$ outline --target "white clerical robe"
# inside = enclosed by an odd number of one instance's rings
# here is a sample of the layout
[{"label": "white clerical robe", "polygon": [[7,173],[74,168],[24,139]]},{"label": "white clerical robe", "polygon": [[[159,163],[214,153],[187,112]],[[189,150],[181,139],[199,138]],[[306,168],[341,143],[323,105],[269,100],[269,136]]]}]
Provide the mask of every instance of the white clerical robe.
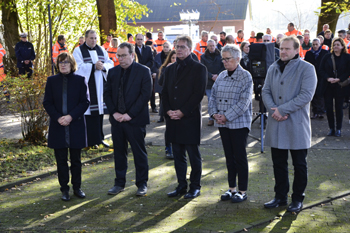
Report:
[{"label": "white clerical robe", "polygon": [[[100,71],[102,70],[95,70],[94,74],[95,76],[96,89],[98,104],[99,113],[100,115],[104,114],[103,105],[104,101],[103,100],[103,79],[105,79],[106,80],[108,72],[109,69],[114,67],[113,61],[109,59],[108,53],[107,53],[105,49],[99,46],[103,52],[104,56],[104,61],[103,65],[106,70],[106,72]],[[83,76],[86,78],[86,82],[88,83],[93,65],[94,63],[95,65],[98,60],[98,56],[96,50],[89,50],[90,55],[93,63],[84,63],[83,58],[81,51],[79,47],[78,47],[73,51],[73,55],[76,61],[77,65],[77,70],[75,74]],[[89,107],[85,113],[85,115],[91,115],[90,106]]]}]

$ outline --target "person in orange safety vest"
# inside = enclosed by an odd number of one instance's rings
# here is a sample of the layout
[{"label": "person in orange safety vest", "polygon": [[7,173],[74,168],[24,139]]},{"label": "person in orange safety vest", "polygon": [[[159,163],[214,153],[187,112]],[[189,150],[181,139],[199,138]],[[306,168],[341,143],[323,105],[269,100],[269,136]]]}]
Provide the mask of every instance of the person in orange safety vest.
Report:
[{"label": "person in orange safety vest", "polygon": [[237,31],[237,36],[235,40],[235,44],[238,45],[240,45],[244,40],[244,33],[242,29],[241,29]]},{"label": "person in orange safety vest", "polygon": [[222,31],[221,33],[220,31],[220,40],[217,45],[218,50],[221,51],[221,50],[226,44],[226,32]]},{"label": "person in orange safety vest", "polygon": [[133,40],[133,35],[130,33],[128,33],[127,36],[127,42],[134,45],[137,43]]},{"label": "person in orange safety vest", "polygon": [[322,35],[318,35],[317,37],[320,41],[320,43],[322,47],[322,49],[327,50],[328,52],[329,48],[328,46],[324,44],[324,37]]},{"label": "person in orange safety vest", "polygon": [[300,59],[304,60],[304,55],[302,45],[304,41],[304,37],[302,35],[298,35],[297,38],[298,38],[300,42],[299,53]]},{"label": "person in orange safety vest", "polygon": [[159,31],[158,34],[158,39],[154,41],[157,46],[156,49],[157,53],[158,53],[162,52],[163,48],[163,45],[167,40],[164,39],[164,33],[161,31]]},{"label": "person in orange safety vest", "polygon": [[111,40],[111,47],[108,48],[107,51],[109,58],[113,61],[114,65],[114,66],[118,66],[119,65],[119,61],[117,55],[117,51],[119,43],[119,42],[118,38],[114,38],[112,39]]},{"label": "person in orange safety vest", "polygon": [[253,44],[256,43],[256,35],[254,31],[251,31],[250,38],[248,40],[249,44]]},{"label": "person in orange safety vest", "polygon": [[82,36],[80,37],[79,38],[79,42],[76,46],[75,48],[81,46],[83,43],[84,45],[85,39],[85,38],[86,37]]},{"label": "person in orange safety vest", "polygon": [[274,43],[276,43],[276,38],[272,36],[271,33],[271,29],[269,28],[266,29],[266,34],[271,35],[271,37],[272,38],[271,42]]},{"label": "person in orange safety vest", "polygon": [[106,49],[104,50],[109,50],[107,49],[111,47],[110,43],[112,38],[112,34],[108,34],[107,36],[107,40],[106,41],[102,46],[104,48]]},{"label": "person in orange safety vest", "polygon": [[193,51],[197,56],[199,61],[200,61],[201,55],[203,55],[204,54],[206,49],[207,49],[208,33],[207,31],[202,31],[201,34],[201,41],[198,42],[195,47]]},{"label": "person in orange safety vest", "polygon": [[66,40],[64,36],[65,35],[59,35],[57,40],[53,47],[52,48],[52,58],[55,64],[56,64],[57,59],[58,55],[64,52],[70,53],[69,52],[65,44]]},{"label": "person in orange safety vest", "polygon": [[287,27],[288,30],[289,31],[284,34],[287,36],[296,35],[294,36],[302,35],[302,33],[294,28],[294,24],[293,23],[289,23]]},{"label": "person in orange safety vest", "polygon": [[0,45],[0,83],[5,79],[6,75],[4,72],[3,60],[3,56],[7,53],[6,52],[1,44]]}]

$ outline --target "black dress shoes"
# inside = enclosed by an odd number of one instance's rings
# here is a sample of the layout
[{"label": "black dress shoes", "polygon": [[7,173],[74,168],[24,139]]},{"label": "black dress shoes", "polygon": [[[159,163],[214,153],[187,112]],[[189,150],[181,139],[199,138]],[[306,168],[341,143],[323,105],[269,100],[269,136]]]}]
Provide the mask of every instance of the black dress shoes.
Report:
[{"label": "black dress shoes", "polygon": [[330,130],[327,135],[328,136],[334,136],[335,134],[335,130],[334,129],[330,129]]},{"label": "black dress shoes", "polygon": [[69,201],[70,200],[69,191],[64,191],[63,190],[61,199],[64,201]]},{"label": "black dress shoes", "polygon": [[180,196],[186,194],[187,190],[186,186],[185,188],[178,188],[180,187],[177,188],[173,191],[168,193],[168,195],[167,193],[168,197],[173,197]]},{"label": "black dress shoes", "polygon": [[86,196],[84,192],[80,189],[76,189],[78,190],[74,190],[74,195],[80,198],[85,198]]},{"label": "black dress shoes", "polygon": [[284,206],[287,205],[287,201],[285,200],[280,199],[276,198],[275,198],[269,202],[265,203],[264,206],[266,208],[275,208],[280,206]]},{"label": "black dress shoes", "polygon": [[303,203],[298,201],[292,201],[292,203],[288,206],[287,211],[290,212],[296,212],[294,213],[300,212],[303,206]]},{"label": "black dress shoes", "polygon": [[341,130],[336,130],[334,136],[336,137],[340,137],[341,135]]},{"label": "black dress shoes", "polygon": [[200,194],[200,189],[190,189],[189,192],[186,193],[184,197],[184,199],[192,199],[199,196]]}]

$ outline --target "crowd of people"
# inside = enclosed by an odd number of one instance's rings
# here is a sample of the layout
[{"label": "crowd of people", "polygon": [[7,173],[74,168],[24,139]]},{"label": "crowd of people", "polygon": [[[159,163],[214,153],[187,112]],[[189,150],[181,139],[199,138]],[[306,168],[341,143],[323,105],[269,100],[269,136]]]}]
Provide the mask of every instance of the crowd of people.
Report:
[{"label": "crowd of people", "polygon": [[[158,123],[166,122],[164,136],[166,158],[173,159],[178,183],[174,191],[168,193],[169,198],[184,195],[187,200],[199,196],[201,188],[202,160],[199,148],[202,123],[201,100],[207,94],[209,119],[208,126],[218,127],[222,142],[228,174],[228,190],[220,196],[222,201],[241,202],[247,199],[249,173],[246,149],[248,136],[252,121],[252,100],[254,81],[251,74],[250,45],[257,43],[274,43],[275,62],[268,69],[261,93],[261,97],[268,113],[265,145],[271,147],[275,184],[275,198],[263,205],[268,209],[286,205],[289,189],[288,166],[288,150],[293,158],[294,174],[292,201],[287,210],[291,212],[298,212],[302,209],[307,181],[307,151],[311,144],[311,119],[321,119],[326,111],[329,128],[328,136],[341,136],[344,99],[349,99],[350,56],[348,52],[350,44],[350,31],[340,30],[336,39],[326,24],[316,38],[311,39],[309,29],[302,33],[295,28],[293,23],[289,23],[285,34],[272,35],[268,27],[265,34],[252,31],[248,40],[244,39],[244,30],[238,30],[236,38],[223,32],[218,35],[210,35],[205,31],[201,31],[201,40],[194,45],[189,36],[179,36],[172,44],[164,39],[164,33],[159,31],[157,40],[152,40],[152,33],[128,35],[126,42],[121,43],[119,39],[109,35],[102,46],[97,45],[98,34],[93,30],[86,31],[85,36],[79,38],[79,43],[71,55],[67,49],[64,35],[60,35],[52,50],[52,57],[58,73],[48,78],[43,105],[50,117],[48,146],[54,149],[58,170],[58,177],[63,200],[69,201],[69,168],[71,172],[74,195],[84,199],[85,194],[81,189],[81,149],[101,144],[110,146],[104,142],[103,125],[103,116],[108,113],[112,134],[116,175],[113,186],[107,193],[114,196],[124,190],[126,182],[128,142],[133,153],[136,172],[135,184],[138,188],[136,195],[143,196],[147,194],[148,171],[147,151],[145,145],[146,125],[150,123],[149,113],[160,113]],[[27,41],[27,33],[21,33],[21,40],[15,47],[19,74],[32,76],[32,62],[35,58],[33,45]],[[187,180],[187,153],[191,164],[190,185]],[[6,52],[0,47],[0,72],[2,67],[2,57]],[[156,105],[155,93],[159,94],[159,110]],[[69,149],[71,168],[67,165]],[[310,118],[310,102],[313,114]]]}]

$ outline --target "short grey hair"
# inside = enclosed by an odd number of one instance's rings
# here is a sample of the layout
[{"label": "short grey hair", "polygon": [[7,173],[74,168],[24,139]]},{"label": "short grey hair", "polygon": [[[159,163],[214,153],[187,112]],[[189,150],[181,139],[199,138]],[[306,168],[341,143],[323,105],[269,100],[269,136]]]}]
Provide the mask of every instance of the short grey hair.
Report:
[{"label": "short grey hair", "polygon": [[214,43],[215,46],[216,44],[216,42],[214,40],[210,39],[207,41],[207,44],[211,43],[210,42]]},{"label": "short grey hair", "polygon": [[318,43],[322,43],[320,41],[320,39],[316,38],[315,39],[314,38],[312,42],[317,41]]},{"label": "short grey hair", "polygon": [[272,36],[268,34],[266,34],[262,37],[265,38],[263,37],[268,37],[268,40],[271,41],[272,40]]},{"label": "short grey hair", "polygon": [[228,44],[224,46],[221,51],[221,57],[223,52],[229,52],[234,59],[239,58],[240,60],[242,56],[241,51],[238,45],[232,44]]},{"label": "short grey hair", "polygon": [[201,33],[201,36],[208,35],[208,32],[203,30]]}]

